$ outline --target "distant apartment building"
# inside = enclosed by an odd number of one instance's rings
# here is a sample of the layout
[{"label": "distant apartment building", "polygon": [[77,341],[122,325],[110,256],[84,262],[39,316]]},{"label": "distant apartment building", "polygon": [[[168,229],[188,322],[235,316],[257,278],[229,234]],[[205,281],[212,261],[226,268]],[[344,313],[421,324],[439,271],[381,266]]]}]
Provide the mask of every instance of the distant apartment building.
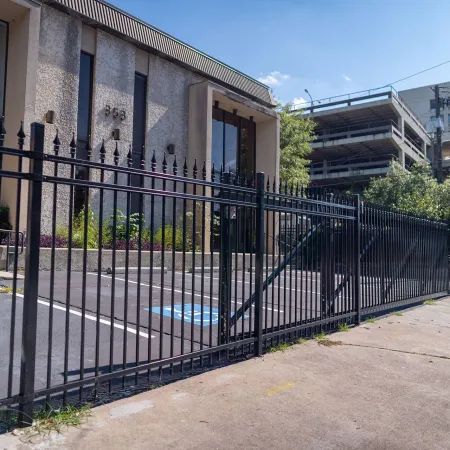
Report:
[{"label": "distant apartment building", "polygon": [[357,94],[330,99],[306,108],[307,114],[314,119],[317,125],[315,130],[316,138],[312,145],[313,151],[310,157],[312,161],[310,173],[313,186],[325,186],[335,189],[343,190],[351,188],[358,191],[363,189],[373,177],[385,176],[389,169],[392,160],[398,160],[406,169],[416,161],[427,159],[432,151],[432,143],[423,123],[392,88],[387,88],[381,91],[365,95]]},{"label": "distant apartment building", "polygon": [[[399,93],[402,98],[414,112],[425,126],[430,125],[431,120],[436,117],[436,106],[434,89],[435,85],[429,85],[401,91]],[[448,102],[441,102],[440,118],[443,128],[442,138],[443,144],[442,152],[443,154],[443,167],[446,177],[450,175],[450,106]],[[440,98],[450,98],[450,82],[438,83],[440,90]],[[429,157],[435,167],[435,152],[431,151]],[[432,131],[430,128],[428,131]]]}]

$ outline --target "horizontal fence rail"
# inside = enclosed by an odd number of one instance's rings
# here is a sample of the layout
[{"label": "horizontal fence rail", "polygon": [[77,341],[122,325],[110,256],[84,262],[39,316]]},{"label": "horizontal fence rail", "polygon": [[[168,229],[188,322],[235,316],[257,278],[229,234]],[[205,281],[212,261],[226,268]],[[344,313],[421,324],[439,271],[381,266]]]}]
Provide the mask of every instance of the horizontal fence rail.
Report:
[{"label": "horizontal fence rail", "polygon": [[264,174],[249,174],[195,163],[191,166],[171,155],[158,158],[154,152],[148,163],[144,154],[101,143],[94,152],[89,146],[80,150],[75,141],[61,142],[57,132],[51,149],[45,149],[44,125],[32,124],[29,150],[25,150],[25,134],[22,126],[18,134],[18,148],[5,147],[5,131],[0,118],[0,188],[8,200],[11,229],[0,230],[2,263],[12,276],[5,282],[0,306],[1,334],[0,403],[4,428],[30,423],[35,408],[109,399],[212,366],[253,354],[258,355],[281,342],[335,329],[342,323],[358,324],[363,315],[442,295],[448,291],[448,228],[446,224],[361,203],[359,197],[301,188],[265,178]]}]

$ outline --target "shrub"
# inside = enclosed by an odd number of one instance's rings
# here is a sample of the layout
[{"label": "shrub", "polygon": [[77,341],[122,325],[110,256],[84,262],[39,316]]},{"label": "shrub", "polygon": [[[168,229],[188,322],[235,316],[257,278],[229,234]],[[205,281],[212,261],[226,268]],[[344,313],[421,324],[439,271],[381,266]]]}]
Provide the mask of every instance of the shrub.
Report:
[{"label": "shrub", "polygon": [[[40,238],[40,247],[45,248],[51,248],[52,246],[52,235],[41,235]],[[55,238],[55,248],[67,248],[68,240],[64,237],[63,237],[56,235]]]},{"label": "shrub", "polygon": [[[120,211],[121,210],[116,210],[116,240],[127,240],[127,216]],[[139,222],[142,221],[142,227],[143,229],[145,224],[144,215],[140,220],[140,217],[139,213],[134,213],[129,216],[129,240],[135,240],[138,238],[139,230]],[[112,237],[113,229],[114,215],[111,215],[109,221],[109,232]]]},{"label": "shrub", "polygon": [[94,215],[93,211],[89,209],[87,213],[87,218],[86,220],[85,214],[84,207],[80,212],[75,218],[73,222],[73,227],[72,240],[74,248],[83,248],[85,244],[85,221],[87,220],[87,248],[92,249],[98,248],[99,236],[99,224]]},{"label": "shrub", "polygon": [[[8,206],[0,206],[0,229],[9,230],[13,229],[10,223],[9,218],[10,211]],[[1,241],[6,238],[7,238],[7,233],[3,232],[0,231],[0,241]]]},{"label": "shrub", "polygon": [[[168,224],[164,226],[164,230],[161,226],[156,232],[154,236],[154,243],[162,246],[162,242],[163,234],[164,232],[164,248],[168,250],[172,250],[173,246],[174,228],[172,224]],[[183,251],[183,220],[181,217],[175,229],[175,251]],[[189,252],[193,250],[192,227],[192,220],[187,220],[186,231],[185,250]],[[190,218],[189,214],[187,214],[187,218]]]}]

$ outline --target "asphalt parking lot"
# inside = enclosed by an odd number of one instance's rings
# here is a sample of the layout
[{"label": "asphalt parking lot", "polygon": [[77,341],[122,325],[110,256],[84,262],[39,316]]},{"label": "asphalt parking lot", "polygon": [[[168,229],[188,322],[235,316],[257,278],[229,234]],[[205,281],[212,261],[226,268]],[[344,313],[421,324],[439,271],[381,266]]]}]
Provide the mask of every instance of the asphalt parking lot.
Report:
[{"label": "asphalt parking lot", "polygon": [[[136,365],[184,354],[218,345],[220,279],[217,272],[196,273],[170,272],[143,272],[139,280],[137,272],[130,272],[128,278],[123,274],[91,273],[56,271],[53,278],[49,271],[40,273],[39,286],[36,375],[36,390]],[[289,269],[264,292],[263,323],[265,327],[276,329],[297,321],[320,317],[320,274],[316,272],[302,272]],[[14,340],[12,395],[18,393],[19,383],[23,303],[23,296],[18,294],[14,306],[11,294],[0,294],[0,392],[7,392],[8,372],[10,368],[9,341]],[[234,273],[231,285],[231,317],[254,292],[254,273],[239,271]],[[230,331],[232,338],[249,331],[253,325],[254,308],[250,308]],[[346,296],[345,290],[341,296],[339,309],[343,309]],[[13,314],[15,318],[14,337],[10,333]],[[23,287],[23,281],[19,281],[18,288]]]},{"label": "asphalt parking lot", "polygon": [[[36,375],[36,389],[102,373],[136,364],[178,355],[217,345],[218,340],[219,304],[219,274],[211,271],[206,274],[174,272],[158,273],[143,273],[139,281],[137,273],[129,273],[128,280],[124,274],[106,274],[71,272],[68,281],[68,272],[58,270],[51,279],[51,272],[40,272],[39,289]],[[311,281],[311,274],[303,274],[303,304],[300,304],[300,283],[301,275],[297,274],[297,306],[295,302],[295,270],[291,281],[282,277],[274,283],[273,294],[270,287],[265,298],[264,319],[268,325],[282,326],[302,314],[315,314],[316,290],[316,280]],[[0,391],[6,392],[10,357],[9,344],[12,337],[14,341],[12,394],[17,393],[19,388],[20,360],[23,305],[23,296],[19,293],[13,306],[12,294],[0,294]],[[233,273],[231,300],[231,315],[235,314],[245,301],[254,291],[254,274],[247,272]],[[254,308],[250,308],[231,331],[232,336],[250,330]],[[10,333],[13,314],[15,318],[14,337]],[[18,288],[23,287],[23,281],[18,281]],[[3,281],[4,286],[12,283]]]}]

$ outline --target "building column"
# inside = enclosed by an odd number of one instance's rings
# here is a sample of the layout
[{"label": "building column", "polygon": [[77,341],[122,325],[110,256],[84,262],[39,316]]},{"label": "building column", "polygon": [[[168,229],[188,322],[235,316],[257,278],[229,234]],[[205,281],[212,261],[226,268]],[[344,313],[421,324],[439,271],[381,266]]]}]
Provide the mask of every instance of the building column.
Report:
[{"label": "building column", "polygon": [[398,128],[402,136],[402,141],[404,138],[404,119],[403,117],[399,117],[398,120]]},{"label": "building column", "polygon": [[[17,149],[17,133],[20,127],[20,121],[24,122],[23,128],[27,136],[25,140],[24,150],[29,150],[29,136],[31,123],[35,121],[36,88],[37,82],[37,71],[39,47],[40,20],[41,10],[40,6],[21,0],[14,0],[14,2],[3,2],[0,18],[9,22],[9,26],[5,105],[5,128],[7,132],[5,140],[5,146]],[[17,203],[16,198],[18,181],[11,178],[2,178],[1,183],[1,193],[0,204],[10,208],[10,221],[15,229]],[[28,187],[26,182],[21,184],[21,193],[19,231],[25,231],[27,218],[27,207]],[[3,170],[17,171],[18,161],[16,157],[11,155],[3,155]],[[28,160],[24,158],[22,172],[28,172]],[[9,9],[13,4],[15,13],[11,13]]]},{"label": "building column", "polygon": [[403,149],[399,149],[398,152],[398,156],[399,162],[404,170],[405,166],[405,153]]}]

